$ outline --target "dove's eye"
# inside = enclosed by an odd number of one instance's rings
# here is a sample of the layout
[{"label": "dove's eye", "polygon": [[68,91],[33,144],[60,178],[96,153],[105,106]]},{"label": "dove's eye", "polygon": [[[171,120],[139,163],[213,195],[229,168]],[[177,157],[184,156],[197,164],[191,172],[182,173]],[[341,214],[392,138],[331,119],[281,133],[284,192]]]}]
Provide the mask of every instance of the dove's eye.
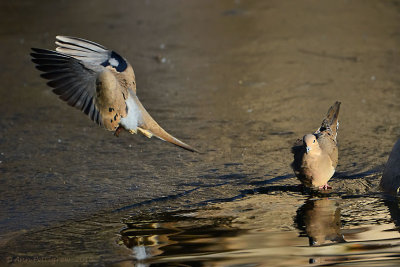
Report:
[{"label": "dove's eye", "polygon": [[315,143],[315,140],[313,140],[313,143]]}]

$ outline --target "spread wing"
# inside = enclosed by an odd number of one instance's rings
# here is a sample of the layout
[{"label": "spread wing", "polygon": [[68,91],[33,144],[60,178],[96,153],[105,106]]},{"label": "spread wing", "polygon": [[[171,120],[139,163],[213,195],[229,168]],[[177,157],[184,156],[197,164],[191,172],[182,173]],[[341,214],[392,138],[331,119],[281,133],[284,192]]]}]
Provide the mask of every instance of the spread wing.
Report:
[{"label": "spread wing", "polygon": [[101,70],[100,66],[106,67],[111,66],[116,69],[117,72],[122,73],[127,69],[128,65],[127,61],[114,51],[109,50],[103,46],[99,44],[83,39],[75,37],[57,36],[56,39],[56,45],[59,45],[56,49],[57,52],[71,56],[82,62],[90,68],[93,68],[97,70]]},{"label": "spread wing", "polygon": [[[136,88],[135,84],[133,71],[128,62],[115,52],[108,49],[101,45],[80,38],[61,36],[57,36],[56,41],[57,47],[56,51],[42,49],[32,48],[32,61],[36,64],[36,68],[43,72],[42,77],[49,80],[48,85],[54,88],[53,92],[70,105],[80,109],[99,125],[102,125],[111,130],[116,128],[120,121],[120,118],[126,115],[126,107],[124,99],[128,96],[126,89],[128,86]],[[97,97],[100,96],[115,96],[112,111],[108,101],[103,101]],[[114,85],[110,87],[103,86],[106,84]],[[107,117],[118,119],[111,120]],[[101,75],[106,72],[108,75]],[[108,78],[104,82],[104,77]]]},{"label": "spread wing", "polygon": [[70,105],[75,107],[81,110],[91,118],[95,122],[100,125],[102,120],[98,110],[95,108],[94,97],[96,93],[96,78],[97,74],[95,70],[88,68],[78,60],[70,56],[53,51],[42,49],[32,48],[33,53],[30,54],[33,57],[32,61],[36,64],[36,68],[44,73],[40,76],[51,81],[46,84],[53,88],[53,92]]}]

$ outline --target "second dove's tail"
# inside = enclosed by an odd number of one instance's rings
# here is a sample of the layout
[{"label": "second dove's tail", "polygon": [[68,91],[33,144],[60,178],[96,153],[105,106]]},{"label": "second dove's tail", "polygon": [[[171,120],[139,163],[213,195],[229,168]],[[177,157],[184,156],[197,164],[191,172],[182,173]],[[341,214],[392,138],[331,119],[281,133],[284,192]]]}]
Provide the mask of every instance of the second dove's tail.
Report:
[{"label": "second dove's tail", "polygon": [[199,151],[174,137],[164,130],[151,116],[146,110],[141,103],[137,98],[135,98],[138,106],[141,111],[142,118],[142,122],[138,125],[138,129],[141,133],[150,138],[154,135],[155,136],[160,139],[164,141],[166,141],[182,148],[192,152],[199,152]]},{"label": "second dove's tail", "polygon": [[320,128],[318,129],[316,133],[322,132],[328,129],[330,129],[331,130],[334,137],[336,138],[337,132],[339,126],[339,122],[338,119],[341,102],[337,101],[336,101],[333,106],[330,107],[328,111],[326,116],[323,121]]}]

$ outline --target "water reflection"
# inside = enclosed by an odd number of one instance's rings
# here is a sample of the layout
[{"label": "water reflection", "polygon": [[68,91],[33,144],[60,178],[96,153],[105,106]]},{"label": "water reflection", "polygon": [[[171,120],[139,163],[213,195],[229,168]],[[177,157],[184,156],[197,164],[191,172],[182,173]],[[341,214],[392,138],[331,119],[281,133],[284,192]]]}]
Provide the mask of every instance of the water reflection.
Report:
[{"label": "water reflection", "polygon": [[[388,265],[399,262],[400,234],[391,222],[393,218],[397,227],[400,220],[398,201],[388,200],[373,197],[367,198],[309,198],[297,209],[289,209],[293,204],[293,195],[277,196],[260,194],[239,201],[215,205],[215,208],[174,213],[153,214],[128,219],[125,223],[125,228],[120,231],[119,243],[130,250],[130,258],[117,263],[118,266],[151,266],[155,265],[190,266],[224,266],[248,264],[278,266],[317,264],[342,264],[350,262],[355,265],[372,264]],[[293,224],[293,228],[282,229],[282,224]]]},{"label": "water reflection", "polygon": [[[49,256],[59,259],[68,254],[70,262],[77,262],[90,256],[90,262],[95,265],[140,266],[221,266],[243,265],[286,266],[302,266],[310,263],[331,264],[342,264],[349,263],[360,266],[393,265],[400,262],[400,234],[398,230],[400,220],[398,199],[382,199],[376,196],[350,196],[304,199],[304,195],[288,192],[271,192],[267,194],[255,194],[239,200],[216,204],[194,210],[178,212],[144,213],[124,220],[123,230],[120,223],[121,214],[116,213],[114,219],[104,216],[93,218],[89,221],[78,221],[58,227],[22,234],[8,242],[2,248],[0,256],[14,262]],[[120,245],[115,246],[115,239]]]},{"label": "water reflection", "polygon": [[[300,232],[300,236],[307,236],[309,241],[309,246],[319,246],[325,244],[340,243],[345,242],[341,229],[341,215],[338,200],[326,198],[318,199],[311,199],[313,198],[307,200],[297,211],[295,221]],[[321,263],[323,259],[319,257],[313,257],[309,259],[309,263]]]},{"label": "water reflection", "polygon": [[400,232],[400,215],[399,198],[396,196],[391,196],[388,195],[384,196],[383,202],[388,209],[392,220],[394,223],[398,231]]},{"label": "water reflection", "polygon": [[[216,265],[221,265],[259,263],[277,264],[281,261],[297,264],[306,264],[310,262],[321,262],[323,258],[316,258],[312,256],[316,251],[310,251],[306,248],[307,238],[311,247],[319,246],[327,243],[331,244],[345,242],[341,230],[339,200],[326,198],[318,199],[309,199],[297,210],[291,210],[292,217],[280,215],[280,219],[276,220],[277,213],[275,208],[286,209],[288,200],[284,202],[278,197],[275,202],[275,207],[267,205],[261,210],[255,210],[249,209],[249,203],[261,202],[273,196],[259,195],[233,203],[227,203],[225,208],[220,210],[203,211],[199,210],[183,213],[167,213],[146,218],[132,218],[125,222],[126,226],[120,233],[120,244],[124,245],[130,249],[134,260],[128,262],[137,266],[149,266],[156,263],[178,263],[183,266],[204,263]],[[300,231],[300,237],[297,230],[276,231],[283,224],[282,219],[289,220],[295,216],[295,224]],[[236,209],[236,216],[226,211]],[[330,253],[334,255],[339,248],[334,248]]]},{"label": "water reflection", "polygon": [[164,225],[159,223],[153,223],[144,223],[136,225],[131,223],[127,223],[127,227],[120,232],[121,236],[121,240],[126,247],[132,249],[133,255],[136,260],[140,266],[149,266],[145,262],[150,259],[163,253],[162,247],[171,244],[177,243],[169,239],[169,235],[176,233],[171,223],[165,223]]},{"label": "water reflection", "polygon": [[308,199],[303,206],[300,207],[297,212],[296,221],[298,228],[302,231],[301,235],[306,235],[309,239],[309,245],[312,246],[321,245],[330,242],[336,243],[345,241],[341,232],[341,228],[340,209],[337,200],[326,198],[321,199]]},{"label": "water reflection", "polygon": [[[232,238],[238,235],[242,230],[230,227],[228,218],[220,218],[220,220],[214,220],[195,218],[189,213],[179,213],[168,213],[162,214],[151,219],[145,218],[133,218],[125,222],[126,227],[120,231],[120,243],[132,250],[133,262],[134,266],[149,266],[153,263],[167,262],[178,255],[181,266],[184,266],[185,258],[194,259],[199,255],[207,253],[215,253],[231,250],[223,244],[230,244],[223,241],[227,238]],[[127,261],[122,264],[126,265]]]}]

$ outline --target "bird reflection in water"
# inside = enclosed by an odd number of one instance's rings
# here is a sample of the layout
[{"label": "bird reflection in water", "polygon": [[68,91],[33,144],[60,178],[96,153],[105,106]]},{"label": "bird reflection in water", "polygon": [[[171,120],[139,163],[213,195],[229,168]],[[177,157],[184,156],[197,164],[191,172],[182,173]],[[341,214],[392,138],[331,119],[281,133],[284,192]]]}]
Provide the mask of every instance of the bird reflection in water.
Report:
[{"label": "bird reflection in water", "polygon": [[[120,239],[119,244],[124,245],[133,251],[132,255],[134,259],[134,266],[148,266],[155,264],[170,262],[172,256],[174,263],[179,262],[180,266],[193,266],[191,260],[197,259],[203,255],[209,253],[216,253],[230,250],[229,246],[231,244],[230,240],[244,231],[229,226],[230,218],[198,218],[186,213],[167,213],[155,215],[151,218],[135,218],[129,222],[125,222],[126,228],[120,231]],[[126,261],[127,265],[133,262]]]},{"label": "bird reflection in water", "polygon": [[[310,246],[318,246],[329,243],[338,243],[345,242],[341,230],[340,209],[336,200],[334,200],[327,198],[321,199],[309,199],[297,210],[296,221],[297,227],[303,232],[299,235],[308,237]],[[320,263],[321,258],[310,258],[308,263]]]},{"label": "bird reflection in water", "polygon": [[309,236],[309,246],[317,246],[331,242],[336,243],[345,242],[345,241],[341,232],[340,209],[336,200],[334,200],[327,198],[321,199],[308,199],[303,206],[300,207],[297,212],[296,221],[298,227],[301,231],[305,231],[301,235]]},{"label": "bird reflection in water", "polygon": [[164,253],[161,248],[167,245],[171,245],[177,242],[168,239],[170,235],[179,232],[178,230],[173,227],[172,223],[161,223],[150,222],[148,223],[142,223],[138,224],[132,223],[126,223],[127,227],[120,232],[121,236],[121,240],[126,247],[132,249],[133,253],[133,256],[136,260],[136,266],[150,266],[150,263],[146,263],[151,259]]}]

